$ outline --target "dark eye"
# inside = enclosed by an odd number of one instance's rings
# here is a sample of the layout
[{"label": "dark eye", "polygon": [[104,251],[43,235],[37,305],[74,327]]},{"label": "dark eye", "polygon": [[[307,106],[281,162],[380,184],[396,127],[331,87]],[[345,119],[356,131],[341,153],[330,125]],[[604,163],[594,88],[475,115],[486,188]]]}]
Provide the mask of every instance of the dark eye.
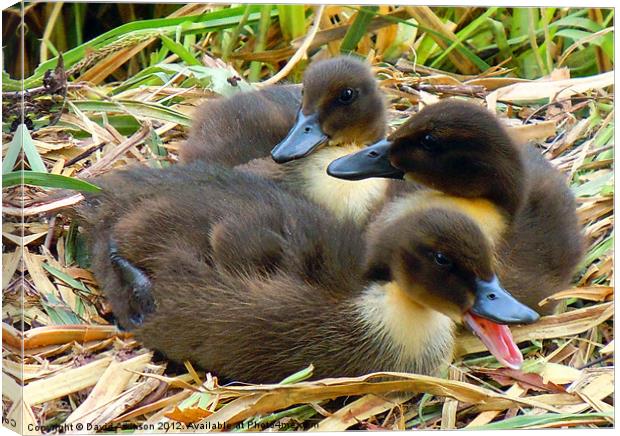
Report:
[{"label": "dark eye", "polygon": [[357,91],[355,89],[351,88],[344,88],[341,92],[338,101],[343,104],[349,104],[354,101],[357,95]]},{"label": "dark eye", "polygon": [[434,260],[437,265],[444,267],[448,267],[452,265],[452,261],[446,256],[443,253],[437,252],[435,253],[434,254]]},{"label": "dark eye", "polygon": [[423,136],[421,143],[422,148],[428,151],[432,151],[437,149],[437,140],[435,136],[429,133],[428,133]]}]

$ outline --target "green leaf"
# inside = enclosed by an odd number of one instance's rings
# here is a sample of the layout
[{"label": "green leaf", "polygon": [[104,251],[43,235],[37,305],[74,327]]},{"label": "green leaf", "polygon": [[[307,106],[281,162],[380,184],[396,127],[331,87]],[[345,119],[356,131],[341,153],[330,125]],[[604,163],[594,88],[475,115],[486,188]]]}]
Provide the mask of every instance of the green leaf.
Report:
[{"label": "green leaf", "polygon": [[577,414],[549,413],[542,415],[529,415],[517,416],[488,424],[469,428],[472,430],[504,430],[533,427],[539,427],[543,425],[559,422],[563,422],[578,421],[590,418],[613,418],[613,413],[589,413]]},{"label": "green leaf", "polygon": [[568,16],[554,22],[554,26],[561,27],[575,28],[575,27],[584,29],[594,33],[602,29],[600,25],[592,20],[587,18],[575,16]]},{"label": "green leaf", "polygon": [[[563,37],[575,41],[575,42],[585,38],[590,37],[592,33],[576,29],[563,29],[556,32],[556,36]],[[603,43],[602,39],[604,35],[602,35],[588,42],[599,46]]]},{"label": "green leaf", "polygon": [[72,310],[63,302],[57,299],[55,295],[48,293],[41,297],[42,305],[54,323],[58,325],[77,324],[81,324],[82,322]]},{"label": "green leaf", "polygon": [[279,24],[283,35],[286,41],[289,41],[298,37],[303,36],[306,32],[305,9],[305,5],[289,5],[283,4],[277,6],[279,13]]},{"label": "green leaf", "polygon": [[21,137],[24,153],[32,171],[39,172],[47,172],[45,165],[40,155],[37,150],[35,145],[29,132],[25,125],[20,125],[20,129],[16,132],[16,136]]},{"label": "green leaf", "polygon": [[11,142],[8,147],[7,154],[2,166],[2,170],[3,174],[11,172],[14,167],[20,152],[23,149],[27,160],[33,171],[42,172],[47,172],[45,165],[39,154],[27,128],[24,124],[20,124],[17,129]]},{"label": "green leaf", "polygon": [[202,64],[182,45],[174,41],[170,38],[164,35],[160,35],[160,38],[165,46],[171,51],[181,58],[186,64],[190,65],[194,65],[201,66]]},{"label": "green leaf", "polygon": [[20,125],[15,133],[13,138],[9,145],[6,153],[5,158],[2,164],[2,172],[3,174],[11,172],[14,168],[18,157],[21,150],[22,142],[22,135],[18,133],[23,130],[21,126],[25,127],[26,126]]},{"label": "green leaf", "polygon": [[498,7],[491,7],[486,10],[484,14],[481,15],[456,34],[456,40],[452,42],[450,46],[445,49],[438,58],[433,61],[431,68],[436,68],[450,52],[456,48],[463,46],[463,42],[470,37],[470,35],[484,25],[486,19],[497,11]]},{"label": "green leaf", "polygon": [[593,196],[599,194],[603,187],[613,183],[613,173],[609,172],[593,179],[573,189],[573,192],[576,197],[586,197]]},{"label": "green leaf", "polygon": [[357,12],[358,14],[352,24],[347,31],[342,41],[340,48],[341,53],[347,54],[353,52],[361,39],[367,32],[367,26],[376,14],[379,6],[367,6]]},{"label": "green leaf", "polygon": [[88,294],[93,294],[84,284],[77,280],[73,278],[69,275],[59,270],[45,262],[41,264],[46,271],[50,272],[54,276],[61,280],[73,288],[84,292]]},{"label": "green leaf", "polygon": [[614,238],[613,233],[610,236],[598,244],[589,251],[584,259],[580,264],[578,269],[582,269],[589,265],[598,259],[602,257],[613,249],[613,244]]},{"label": "green leaf", "polygon": [[2,73],[2,91],[10,91],[14,92],[23,90],[23,84],[22,80],[13,80],[7,72],[3,70]]},{"label": "green leaf", "polygon": [[[88,50],[96,50],[116,42],[125,37],[142,36],[149,33],[156,37],[162,33],[174,34],[178,26],[186,22],[190,24],[183,30],[187,33],[205,33],[212,31],[234,26],[239,22],[246,8],[245,6],[220,9],[216,11],[198,15],[171,18],[140,20],[124,24],[101,35],[85,43],[63,53],[64,64],[67,69],[84,58]],[[57,58],[53,58],[37,66],[33,75],[24,81],[24,87],[28,89],[41,85],[43,76],[47,70],[51,70],[56,66]],[[251,12],[248,17],[248,22],[258,21],[260,15],[258,12],[262,5],[251,5]],[[277,10],[274,6],[271,16],[277,16]]]},{"label": "green leaf", "polygon": [[309,365],[309,366],[287,377],[278,384],[290,384],[299,382],[307,379],[312,376],[314,368],[313,365]]},{"label": "green leaf", "polygon": [[57,188],[68,189],[86,192],[96,193],[101,191],[101,188],[82,180],[61,175],[37,172],[29,171],[17,171],[2,175],[3,187],[17,186],[22,184],[46,187],[51,188]]},{"label": "green leaf", "polygon": [[111,113],[122,112],[147,118],[152,118],[164,121],[170,121],[185,126],[191,125],[191,118],[179,112],[160,104],[154,103],[141,102],[132,100],[105,101],[93,100],[77,100],[71,102],[79,109],[85,111],[106,112]]}]

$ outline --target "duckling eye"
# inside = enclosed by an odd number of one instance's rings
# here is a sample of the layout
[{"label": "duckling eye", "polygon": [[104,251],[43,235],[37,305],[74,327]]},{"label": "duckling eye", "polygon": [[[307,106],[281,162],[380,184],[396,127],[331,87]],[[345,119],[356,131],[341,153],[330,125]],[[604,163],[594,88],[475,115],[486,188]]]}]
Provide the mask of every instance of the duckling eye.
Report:
[{"label": "duckling eye", "polygon": [[435,136],[429,133],[428,133],[426,134],[425,134],[421,141],[421,145],[424,150],[428,151],[432,151],[436,149],[437,140]]},{"label": "duckling eye", "polygon": [[346,105],[352,103],[357,96],[357,92],[355,89],[351,88],[344,88],[341,92],[339,97],[338,100],[339,102]]},{"label": "duckling eye", "polygon": [[442,267],[448,267],[452,265],[452,261],[446,256],[442,253],[438,252],[434,254],[434,260],[436,264]]}]

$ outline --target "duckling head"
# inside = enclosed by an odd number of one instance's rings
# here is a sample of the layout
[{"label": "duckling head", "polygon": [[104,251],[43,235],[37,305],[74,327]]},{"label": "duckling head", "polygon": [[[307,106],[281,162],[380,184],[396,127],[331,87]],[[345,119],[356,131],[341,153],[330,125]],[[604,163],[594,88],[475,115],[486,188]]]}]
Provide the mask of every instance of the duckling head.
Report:
[{"label": "duckling head", "polygon": [[278,163],[284,163],[307,156],[324,144],[334,146],[354,143],[362,146],[379,140],[385,133],[385,104],[381,93],[368,65],[352,57],[345,56],[312,63],[304,75],[302,105],[297,115],[296,122],[285,139],[274,148],[271,153],[273,159]]},{"label": "duckling head", "polygon": [[369,250],[367,258],[367,278],[374,281],[391,282],[401,297],[397,301],[414,303],[428,310],[444,314],[457,323],[464,324],[476,334],[499,361],[508,367],[519,368],[523,358],[513,339],[507,325],[533,323],[540,317],[536,312],[518,301],[503,288],[494,272],[492,249],[489,241],[474,222],[464,214],[447,209],[431,208],[423,211],[395,214],[372,225],[369,231]]},{"label": "duckling head", "polygon": [[510,213],[514,212],[520,203],[520,193],[524,183],[522,158],[520,152],[498,120],[491,112],[475,104],[457,100],[444,100],[423,109],[387,138],[374,144],[359,152],[336,160],[329,165],[328,174],[337,178],[357,180],[373,177],[402,178],[415,181],[450,195],[465,197],[482,197],[500,205]]}]

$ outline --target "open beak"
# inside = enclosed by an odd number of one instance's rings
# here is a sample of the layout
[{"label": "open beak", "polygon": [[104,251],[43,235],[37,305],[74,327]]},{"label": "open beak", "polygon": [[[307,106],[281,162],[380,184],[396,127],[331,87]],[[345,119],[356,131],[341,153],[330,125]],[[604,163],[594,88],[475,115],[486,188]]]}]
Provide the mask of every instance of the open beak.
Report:
[{"label": "open beak", "polygon": [[287,135],[281,142],[272,149],[271,154],[274,161],[281,164],[297,159],[303,158],[309,155],[317,148],[329,139],[321,130],[317,112],[309,115],[304,115],[301,108],[297,115],[296,122]]},{"label": "open beak", "polygon": [[523,357],[513,338],[509,328],[506,324],[531,324],[539,319],[538,313],[516,300],[510,293],[501,287],[498,279],[494,276],[491,281],[477,280],[477,287],[476,298],[471,309],[464,314],[464,322],[479,338],[500,363],[514,369],[519,369],[523,361]]},{"label": "open beak", "polygon": [[349,180],[360,180],[373,177],[403,179],[404,173],[390,164],[388,153],[392,143],[386,139],[384,139],[360,151],[340,158],[333,161],[327,168],[327,173],[331,176],[342,179]]}]

